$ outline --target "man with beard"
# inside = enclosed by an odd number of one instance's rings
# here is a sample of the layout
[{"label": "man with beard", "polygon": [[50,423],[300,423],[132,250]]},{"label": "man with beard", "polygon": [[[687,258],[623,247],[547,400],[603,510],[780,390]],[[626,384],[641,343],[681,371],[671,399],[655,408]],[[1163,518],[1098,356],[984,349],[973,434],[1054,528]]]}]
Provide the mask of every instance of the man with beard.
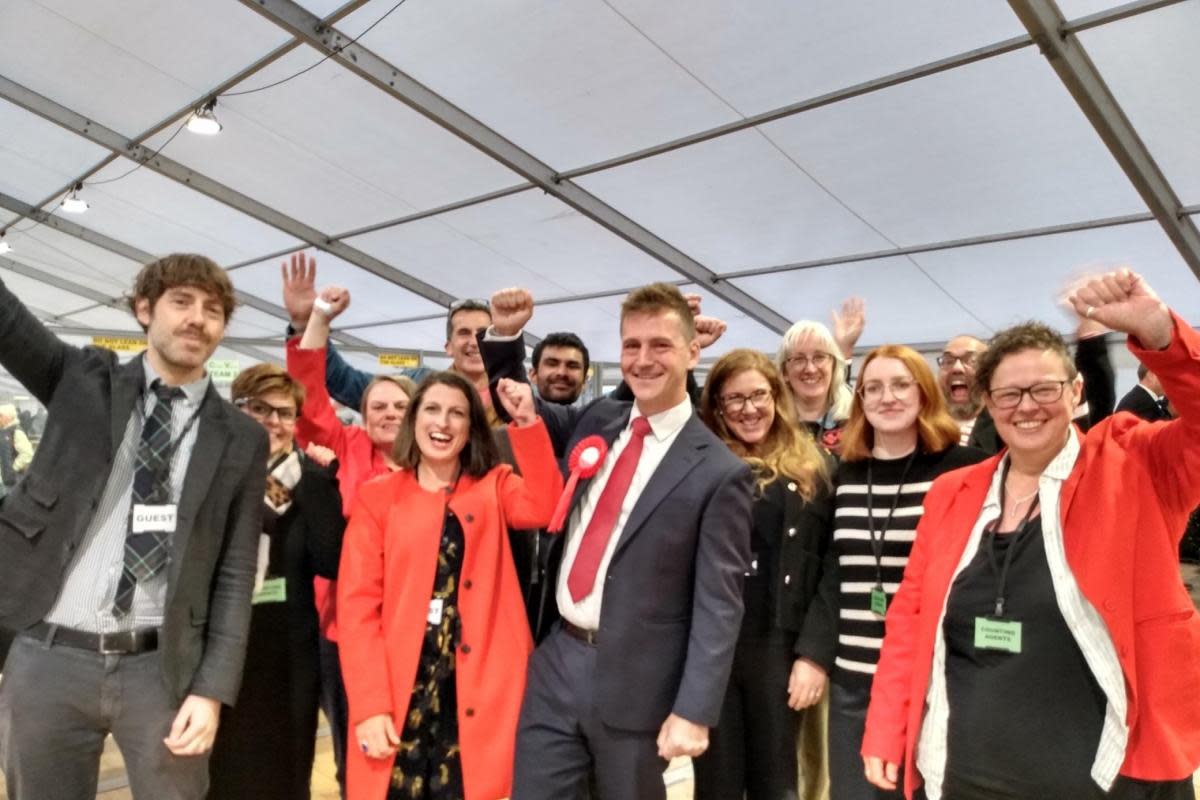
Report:
[{"label": "man with beard", "polygon": [[[939,368],[938,380],[952,416],[960,426],[960,442],[992,454],[999,452],[1005,445],[997,434],[994,422],[982,404],[982,396],[973,390],[977,359],[988,345],[974,336],[963,334],[948,341],[937,361]],[[1115,400],[1115,380],[1105,336],[1107,329],[1095,321],[1077,316],[1076,341],[1074,364],[1084,383],[1084,402],[1077,407],[1074,421],[1085,431],[1112,413]]]},{"label": "man with beard", "polygon": [[981,401],[972,390],[977,359],[986,349],[986,344],[976,337],[964,334],[955,337],[948,341],[937,359],[939,385],[945,397],[951,415],[959,425],[961,433],[960,444],[965,445],[969,443],[989,452],[996,452],[999,448],[994,426],[989,418],[985,418],[979,432],[975,432],[983,407]]},{"label": "man with beard", "polygon": [[137,277],[128,303],[146,334],[146,352],[123,364],[111,350],[73,347],[59,340],[0,282],[0,361],[49,412],[44,435],[27,473],[0,508],[0,626],[17,631],[0,684],[0,756],[12,800],[95,796],[104,738],[111,733],[122,752],[134,797],[199,800],[208,793],[208,760],[222,704],[233,705],[238,694],[248,634],[268,448],[264,429],[220,397],[204,367],[224,335],[236,299],[226,272],[205,256],[176,253],[145,266]]},{"label": "man with beard", "polygon": [[583,391],[589,367],[589,355],[586,347],[576,334],[568,332],[555,332],[547,335],[535,346],[532,355],[532,367],[529,372],[530,381],[535,385],[539,396],[544,400],[561,405],[571,405],[579,398]]}]

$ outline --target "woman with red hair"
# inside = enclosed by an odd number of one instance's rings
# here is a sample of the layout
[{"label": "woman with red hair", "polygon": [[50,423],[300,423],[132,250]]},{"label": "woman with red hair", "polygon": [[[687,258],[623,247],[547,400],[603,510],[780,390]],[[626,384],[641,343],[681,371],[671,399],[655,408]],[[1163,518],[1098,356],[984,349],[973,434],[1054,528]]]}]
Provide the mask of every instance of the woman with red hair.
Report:
[{"label": "woman with red hair", "polygon": [[945,472],[982,460],[983,452],[958,445],[959,429],[949,414],[933,373],[922,356],[907,346],[885,345],[870,352],[863,361],[842,440],[842,462],[837,472],[833,540],[822,580],[837,584],[838,610],[836,653],[831,676],[829,726],[830,786],[832,800],[873,799],[888,796],[866,782],[859,754],[870,693],[889,604],[898,587],[912,546],[926,491],[934,479]]}]

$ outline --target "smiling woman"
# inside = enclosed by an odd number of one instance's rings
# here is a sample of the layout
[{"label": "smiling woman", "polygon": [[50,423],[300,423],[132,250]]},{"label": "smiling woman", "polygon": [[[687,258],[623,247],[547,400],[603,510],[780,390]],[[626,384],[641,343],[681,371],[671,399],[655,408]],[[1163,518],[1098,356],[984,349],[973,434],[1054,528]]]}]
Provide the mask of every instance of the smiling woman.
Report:
[{"label": "smiling woman", "polygon": [[923,782],[929,797],[1193,798],[1190,776],[1200,761],[1200,624],[1179,575],[1177,548],[1188,514],[1200,498],[1200,336],[1167,309],[1141,277],[1127,269],[1088,280],[1069,296],[1076,313],[1128,335],[1131,352],[1158,376],[1180,415],[1174,422],[1147,423],[1120,412],[1082,433],[1070,422],[1082,385],[1061,337],[1047,326],[1030,322],[998,333],[977,363],[977,389],[1009,450],[983,463],[945,476],[932,486],[902,584],[891,605],[862,746],[868,779],[883,789],[895,789],[901,769],[909,793]]},{"label": "smiling woman", "polygon": [[362,486],[350,521],[339,577],[338,614],[341,658],[356,746],[348,752],[348,798],[503,797],[510,794],[517,715],[524,689],[525,665],[533,645],[508,538],[508,527],[539,528],[548,524],[563,485],[547,432],[537,414],[529,385],[500,380],[497,394],[513,423],[507,431],[522,476],[501,463],[483,405],[471,383],[456,371],[430,374],[416,390],[395,444],[396,473]]}]

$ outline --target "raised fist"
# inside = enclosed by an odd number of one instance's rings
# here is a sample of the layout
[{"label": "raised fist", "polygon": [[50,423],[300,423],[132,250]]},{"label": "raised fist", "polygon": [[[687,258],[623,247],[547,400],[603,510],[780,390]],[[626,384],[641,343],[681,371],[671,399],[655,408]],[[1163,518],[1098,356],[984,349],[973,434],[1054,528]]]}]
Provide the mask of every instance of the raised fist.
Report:
[{"label": "raised fist", "polygon": [[1087,280],[1076,286],[1067,297],[1070,304],[1082,318],[1095,321],[1111,329],[1135,336],[1147,349],[1163,349],[1171,342],[1174,323],[1166,306],[1138,274],[1126,267]]},{"label": "raised fist", "polygon": [[523,427],[534,423],[537,418],[537,410],[533,398],[531,386],[527,383],[506,378],[501,378],[497,384],[497,390],[501,403],[511,419],[519,426]]},{"label": "raised fist", "polygon": [[705,349],[715,343],[724,333],[727,329],[727,324],[718,318],[699,315],[694,318],[694,324],[696,335],[696,339],[701,349]]},{"label": "raised fist", "polygon": [[314,301],[313,310],[326,318],[330,322],[342,313],[350,305],[350,294],[347,289],[336,286],[330,286],[322,289],[317,298],[324,303]]},{"label": "raised fist", "polygon": [[490,302],[493,328],[499,336],[514,336],[522,331],[533,315],[534,303],[533,296],[528,290],[520,288],[510,288],[497,291],[492,296]]}]

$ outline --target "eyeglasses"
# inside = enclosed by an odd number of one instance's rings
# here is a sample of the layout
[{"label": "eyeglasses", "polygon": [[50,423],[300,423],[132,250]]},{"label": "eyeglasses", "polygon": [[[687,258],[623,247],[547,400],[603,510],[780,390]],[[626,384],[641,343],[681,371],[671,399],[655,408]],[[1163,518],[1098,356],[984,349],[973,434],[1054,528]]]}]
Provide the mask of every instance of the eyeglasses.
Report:
[{"label": "eyeglasses", "polygon": [[949,352],[945,352],[936,359],[938,366],[945,369],[952,369],[956,362],[961,363],[964,368],[970,368],[976,365],[980,354],[977,352],[969,352],[960,354],[956,354]]},{"label": "eyeglasses", "polygon": [[256,399],[241,398],[234,403],[237,407],[255,419],[261,422],[265,421],[274,413],[281,424],[290,424],[295,422],[297,418],[297,409],[293,407],[276,407]]},{"label": "eyeglasses", "polygon": [[816,369],[821,369],[830,364],[833,359],[832,355],[822,351],[817,351],[810,356],[803,354],[799,354],[790,356],[784,360],[785,366],[789,368],[794,367],[803,370],[810,364]]},{"label": "eyeglasses", "polygon": [[1069,380],[1040,382],[1027,387],[1004,387],[988,390],[987,393],[997,408],[1006,409],[1014,408],[1020,405],[1024,395],[1028,394],[1038,405],[1049,405],[1059,400],[1062,396],[1066,385],[1072,381]]},{"label": "eyeglasses", "polygon": [[727,414],[744,414],[748,403],[758,410],[762,410],[768,407],[773,401],[772,393],[767,389],[759,389],[747,395],[739,394],[733,394],[722,396],[719,401],[723,411]]},{"label": "eyeglasses", "polygon": [[910,397],[916,384],[915,380],[897,379],[886,383],[879,381],[873,381],[862,384],[857,390],[865,404],[877,404],[883,400],[885,389],[889,390],[893,398],[897,400],[905,400]]}]

